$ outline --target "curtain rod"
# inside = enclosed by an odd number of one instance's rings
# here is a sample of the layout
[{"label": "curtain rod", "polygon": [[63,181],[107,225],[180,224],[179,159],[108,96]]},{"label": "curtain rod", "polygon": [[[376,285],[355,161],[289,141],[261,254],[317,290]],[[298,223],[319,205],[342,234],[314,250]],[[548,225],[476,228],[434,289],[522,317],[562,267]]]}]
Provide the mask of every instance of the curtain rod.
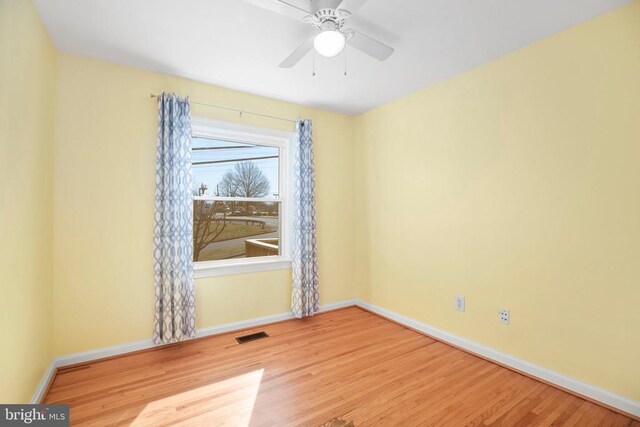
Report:
[{"label": "curtain rod", "polygon": [[[241,118],[243,114],[247,114],[267,118],[284,121],[292,123],[296,123],[296,120],[289,119],[280,117],[274,116],[242,110],[221,106],[210,104],[203,103],[192,101],[189,103],[199,105],[231,111],[239,113]],[[158,98],[158,95],[154,94],[150,94],[150,98]]]}]

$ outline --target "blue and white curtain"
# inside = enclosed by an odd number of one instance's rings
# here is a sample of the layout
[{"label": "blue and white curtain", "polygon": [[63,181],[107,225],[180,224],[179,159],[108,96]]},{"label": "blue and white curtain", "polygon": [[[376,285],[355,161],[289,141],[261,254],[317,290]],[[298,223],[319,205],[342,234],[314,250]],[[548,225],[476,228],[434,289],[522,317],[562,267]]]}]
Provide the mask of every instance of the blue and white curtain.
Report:
[{"label": "blue and white curtain", "polygon": [[174,94],[162,93],[158,98],[158,140],[157,145],[154,238],[155,319],[154,334],[153,340],[157,344],[174,343],[186,338],[194,337],[196,333],[195,320],[195,301],[193,267],[193,217],[192,194],[191,125],[189,101]]},{"label": "blue and white curtain", "polygon": [[310,120],[297,120],[296,125],[296,143],[293,170],[294,181],[293,196],[294,215],[292,265],[292,313],[297,318],[311,316],[319,310],[319,289],[316,241],[315,192],[314,160],[312,134],[312,124]]}]

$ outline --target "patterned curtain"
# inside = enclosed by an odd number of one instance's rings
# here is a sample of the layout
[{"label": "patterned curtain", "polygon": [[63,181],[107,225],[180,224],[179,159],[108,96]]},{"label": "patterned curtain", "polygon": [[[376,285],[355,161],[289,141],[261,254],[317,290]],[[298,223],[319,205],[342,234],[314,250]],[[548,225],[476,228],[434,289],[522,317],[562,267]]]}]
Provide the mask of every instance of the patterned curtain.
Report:
[{"label": "patterned curtain", "polygon": [[312,129],[312,124],[310,120],[298,121],[296,125],[296,143],[294,161],[294,185],[293,194],[294,216],[292,274],[292,313],[297,318],[311,316],[319,310],[319,295],[316,238],[315,199],[315,186]]},{"label": "patterned curtain", "polygon": [[191,125],[188,99],[180,99],[177,95],[162,93],[158,99],[158,140],[157,145],[154,240],[155,315],[154,342],[158,344],[172,343],[195,336],[195,302],[193,268],[192,219],[193,215],[192,196]]}]

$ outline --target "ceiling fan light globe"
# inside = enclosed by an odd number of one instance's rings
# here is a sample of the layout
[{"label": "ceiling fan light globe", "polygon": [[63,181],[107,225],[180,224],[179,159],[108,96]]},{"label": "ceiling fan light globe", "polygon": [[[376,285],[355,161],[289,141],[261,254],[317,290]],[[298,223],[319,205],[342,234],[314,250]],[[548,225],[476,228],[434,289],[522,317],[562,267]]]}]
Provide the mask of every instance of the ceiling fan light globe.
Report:
[{"label": "ceiling fan light globe", "polygon": [[314,39],[314,49],[321,55],[327,57],[333,57],[339,54],[345,48],[345,38],[339,31],[332,30],[320,32]]}]

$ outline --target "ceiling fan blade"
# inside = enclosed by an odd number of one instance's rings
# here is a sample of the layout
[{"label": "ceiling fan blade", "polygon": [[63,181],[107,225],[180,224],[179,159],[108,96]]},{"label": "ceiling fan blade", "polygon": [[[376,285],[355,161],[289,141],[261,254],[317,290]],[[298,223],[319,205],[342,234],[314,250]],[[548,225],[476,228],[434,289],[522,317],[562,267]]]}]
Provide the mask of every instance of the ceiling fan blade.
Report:
[{"label": "ceiling fan blade", "polygon": [[353,13],[357,10],[367,2],[367,0],[344,0],[335,8],[338,9],[344,9],[348,11]]},{"label": "ceiling fan blade", "polygon": [[307,39],[294,50],[279,66],[281,68],[291,68],[297,64],[307,53],[313,49],[314,41],[315,36]]},{"label": "ceiling fan blade", "polygon": [[243,0],[245,2],[282,15],[288,16],[292,18],[300,21],[311,14],[310,11],[296,5],[283,0]]},{"label": "ceiling fan blade", "polygon": [[355,30],[348,30],[344,33],[351,33],[347,43],[379,61],[384,61],[394,53],[394,49],[381,42]]}]

